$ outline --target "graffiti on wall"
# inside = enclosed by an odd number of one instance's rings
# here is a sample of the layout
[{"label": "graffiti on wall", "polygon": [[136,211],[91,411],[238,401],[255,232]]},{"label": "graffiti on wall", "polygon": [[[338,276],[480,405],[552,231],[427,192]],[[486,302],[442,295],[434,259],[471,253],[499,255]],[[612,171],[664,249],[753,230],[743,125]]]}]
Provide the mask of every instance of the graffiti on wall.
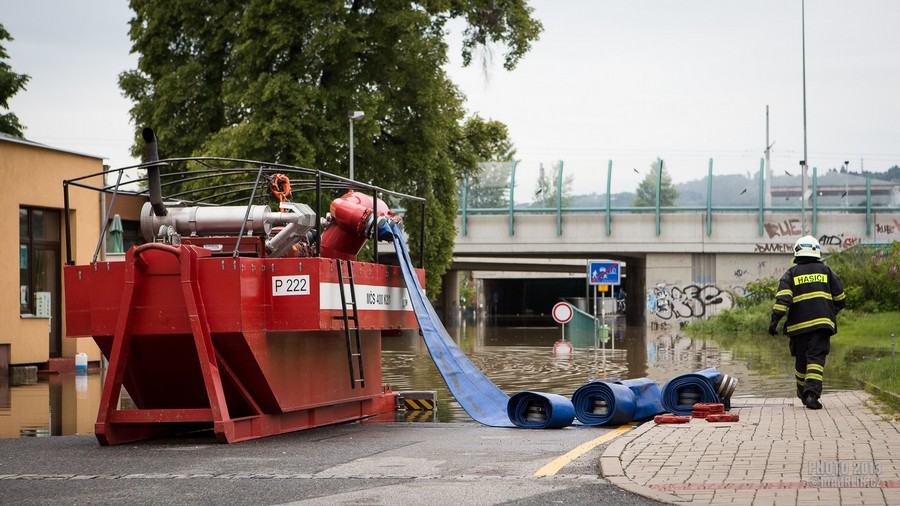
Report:
[{"label": "graffiti on wall", "polygon": [[776,222],[767,222],[763,224],[769,239],[772,239],[776,237],[798,237],[802,235],[801,220],[797,219],[789,219]]},{"label": "graffiti on wall", "polygon": [[[801,221],[796,218],[772,222],[765,222],[763,226],[768,239],[774,241],[799,238],[802,234]],[[823,233],[817,239],[823,248],[833,250],[842,250],[864,242],[864,238],[852,232]],[[793,241],[790,242],[761,242],[755,243],[753,253],[776,253],[793,254]],[[900,236],[900,221],[893,220],[893,223],[885,222],[875,224],[876,234],[889,239],[896,235]]]},{"label": "graffiti on wall", "polygon": [[896,219],[892,219],[890,222],[886,221],[882,222],[876,222],[875,227],[876,237],[879,242],[888,242],[896,240],[900,240],[900,220]]},{"label": "graffiti on wall", "polygon": [[695,284],[684,286],[670,286],[664,283],[660,283],[649,289],[647,297],[647,308],[649,313],[662,320],[701,318],[732,306],[731,298],[727,292],[712,284],[701,285]]}]

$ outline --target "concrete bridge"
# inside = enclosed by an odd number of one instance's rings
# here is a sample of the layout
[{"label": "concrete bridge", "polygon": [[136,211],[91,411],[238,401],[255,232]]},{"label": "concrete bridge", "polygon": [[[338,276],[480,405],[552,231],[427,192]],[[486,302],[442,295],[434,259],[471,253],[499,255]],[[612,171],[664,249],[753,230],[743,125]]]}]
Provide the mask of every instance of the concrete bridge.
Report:
[{"label": "concrete bridge", "polygon": [[[742,295],[750,281],[779,276],[791,265],[793,243],[805,232],[817,237],[826,253],[869,243],[887,243],[900,240],[900,208],[862,208],[801,213],[801,209],[761,208],[688,210],[667,208],[602,210],[591,212],[559,209],[506,212],[467,210],[458,217],[454,262],[444,282],[443,303],[448,319],[459,313],[459,272],[475,271],[478,306],[488,312],[498,297],[522,296],[509,281],[524,278],[569,277],[579,295],[586,293],[586,261],[593,258],[625,261],[624,276],[629,322],[672,328],[732,306],[731,294]],[[547,314],[555,300],[550,300],[538,307],[521,309],[526,312]],[[553,298],[552,289],[544,295]]]}]

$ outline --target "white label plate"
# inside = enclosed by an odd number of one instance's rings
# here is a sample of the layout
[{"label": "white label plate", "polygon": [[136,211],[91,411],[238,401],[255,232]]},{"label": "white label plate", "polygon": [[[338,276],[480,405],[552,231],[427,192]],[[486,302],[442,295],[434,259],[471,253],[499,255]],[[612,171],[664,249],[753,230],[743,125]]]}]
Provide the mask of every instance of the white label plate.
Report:
[{"label": "white label plate", "polygon": [[310,288],[309,275],[291,275],[287,276],[272,276],[272,296],[297,296],[310,294]]}]

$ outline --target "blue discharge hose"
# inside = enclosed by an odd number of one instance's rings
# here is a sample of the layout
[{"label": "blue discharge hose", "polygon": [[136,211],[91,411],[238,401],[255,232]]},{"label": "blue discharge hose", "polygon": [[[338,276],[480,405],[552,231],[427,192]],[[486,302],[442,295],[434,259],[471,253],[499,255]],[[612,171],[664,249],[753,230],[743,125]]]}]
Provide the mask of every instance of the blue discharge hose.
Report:
[{"label": "blue discharge hose", "polygon": [[658,384],[646,378],[640,378],[618,382],[595,381],[584,385],[575,391],[572,397],[576,418],[585,425],[619,425],[633,421],[647,419],[664,412],[661,402],[661,392]]},{"label": "blue discharge hose", "polygon": [[[722,403],[723,401],[716,392],[716,385],[722,375],[715,367],[674,377],[663,386],[662,393],[662,405],[667,411],[677,415],[691,415],[693,403]],[[730,402],[726,401],[726,409],[730,408]]]},{"label": "blue discharge hose", "polygon": [[[409,294],[411,303],[419,324],[427,349],[453,396],[464,410],[477,422],[494,427],[557,428],[569,425],[574,418],[574,409],[568,399],[559,395],[524,392],[518,395],[526,396],[525,415],[519,417],[521,397],[511,399],[485,376],[458,347],[440,321],[420,284],[408,252],[402,229],[398,223],[385,223],[379,230],[379,240],[392,240],[398,256],[400,266]],[[536,412],[527,417],[528,403],[541,405],[548,419],[540,423],[535,423],[539,417]]]}]

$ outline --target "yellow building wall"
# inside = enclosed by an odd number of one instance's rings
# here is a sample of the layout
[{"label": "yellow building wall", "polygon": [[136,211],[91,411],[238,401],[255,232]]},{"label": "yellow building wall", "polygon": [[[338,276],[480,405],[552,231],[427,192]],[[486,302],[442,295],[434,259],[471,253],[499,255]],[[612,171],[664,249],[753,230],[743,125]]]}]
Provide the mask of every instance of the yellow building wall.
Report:
[{"label": "yellow building wall", "polygon": [[[10,365],[47,363],[49,356],[48,320],[44,318],[21,317],[19,310],[19,231],[18,214],[20,205],[60,210],[60,279],[62,279],[62,266],[66,260],[66,250],[63,213],[64,205],[63,180],[103,171],[102,159],[13,142],[0,139],[0,213],[5,219],[0,220],[0,345],[10,344]],[[71,227],[73,260],[80,264],[90,263],[101,229],[101,193],[75,188],[70,188]],[[80,352],[87,353],[90,361],[100,360],[100,351],[90,338],[72,339],[66,338],[64,314],[52,316],[61,318],[62,357],[71,357]],[[65,290],[63,285],[60,312],[64,312]],[[102,182],[99,176],[91,182],[98,185]]]}]

